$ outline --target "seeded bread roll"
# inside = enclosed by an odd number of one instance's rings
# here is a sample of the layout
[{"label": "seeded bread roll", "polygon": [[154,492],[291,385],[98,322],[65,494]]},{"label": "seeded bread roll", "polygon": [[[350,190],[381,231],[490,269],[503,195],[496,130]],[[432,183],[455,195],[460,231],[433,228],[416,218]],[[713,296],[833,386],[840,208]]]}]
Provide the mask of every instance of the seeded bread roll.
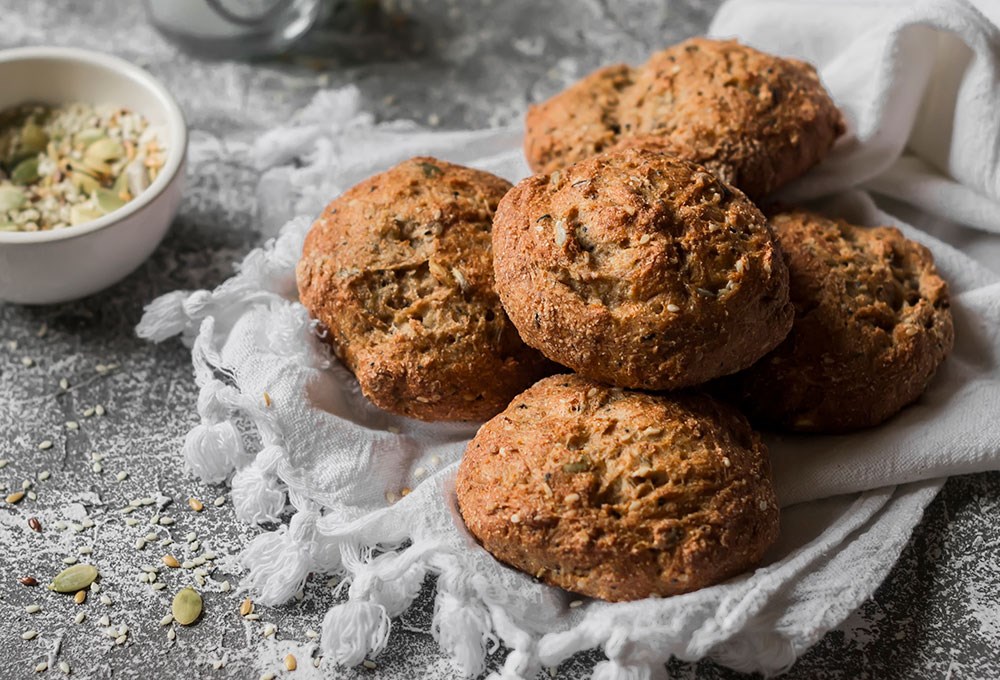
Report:
[{"label": "seeded bread roll", "polygon": [[683,394],[660,396],[612,388],[574,375],[559,375],[541,381],[516,398],[505,411],[485,424],[469,445],[458,471],[456,485],[458,505],[468,529],[494,557],[543,581],[580,594],[613,601],[675,595],[717,583],[756,566],[778,536],[779,516],[765,445],[737,410],[703,395]]},{"label": "seeded bread roll", "polygon": [[655,54],[639,69],[620,64],[599,70],[549,100],[528,110],[526,122],[525,152],[530,166],[537,172],[548,173],[617,145],[652,145],[707,167],[718,176],[755,199],[767,194],[799,176],[823,159],[844,129],[842,116],[821,84],[813,67],[803,62],[770,55],[732,41],[693,38]]},{"label": "seeded bread roll", "polygon": [[524,345],[505,314],[493,286],[490,222],[497,203],[511,185],[491,174],[428,158],[414,158],[356,185],[330,203],[308,233],[297,271],[300,300],[322,325],[337,356],[356,374],[364,394],[376,405],[391,412],[425,420],[485,420],[503,409],[512,397],[549,371],[545,359]]},{"label": "seeded bread roll", "polygon": [[930,251],[890,227],[862,228],[800,209],[774,215],[771,220],[789,263],[791,298],[796,311],[793,329],[783,343],[755,366],[724,383],[752,417],[781,428],[815,432],[844,432],[879,424],[921,396],[955,342],[947,283],[938,275]]},{"label": "seeded bread roll", "polygon": [[549,175],[536,175],[520,182],[501,201],[494,221],[493,244],[497,290],[509,315],[524,340],[551,359],[587,377],[624,387],[656,390],[689,387],[748,367],[781,342],[792,324],[793,309],[788,300],[786,267],[764,216],[742,193],[725,185],[704,168],[665,154],[639,149],[626,149],[596,156]]}]

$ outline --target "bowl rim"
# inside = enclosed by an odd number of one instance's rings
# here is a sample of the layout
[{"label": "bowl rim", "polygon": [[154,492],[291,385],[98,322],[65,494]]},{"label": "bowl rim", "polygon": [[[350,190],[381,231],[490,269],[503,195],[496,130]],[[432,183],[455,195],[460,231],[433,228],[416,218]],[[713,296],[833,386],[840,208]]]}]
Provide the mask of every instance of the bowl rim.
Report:
[{"label": "bowl rim", "polygon": [[76,238],[99,230],[127,219],[141,210],[158,198],[173,181],[184,164],[187,152],[188,132],[184,116],[175,98],[161,83],[145,70],[118,57],[99,51],[70,47],[44,46],[34,46],[0,50],[0,65],[11,62],[28,61],[49,61],[82,62],[126,76],[136,87],[145,88],[158,100],[165,113],[166,123],[171,139],[176,140],[167,150],[167,157],[164,167],[150,186],[124,206],[95,220],[78,225],[58,229],[29,232],[20,231],[14,232],[0,231],[0,244],[36,244]]}]

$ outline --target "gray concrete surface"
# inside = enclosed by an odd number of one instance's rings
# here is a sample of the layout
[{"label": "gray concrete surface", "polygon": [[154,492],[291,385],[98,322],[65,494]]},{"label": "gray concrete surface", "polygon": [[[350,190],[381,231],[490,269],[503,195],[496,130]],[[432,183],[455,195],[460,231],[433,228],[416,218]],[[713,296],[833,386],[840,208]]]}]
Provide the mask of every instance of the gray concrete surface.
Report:
[{"label": "gray concrete surface", "polygon": [[[181,213],[163,245],[136,273],[108,291],[76,303],[46,308],[0,305],[0,458],[10,461],[0,472],[4,495],[30,479],[37,498],[0,509],[0,678],[29,678],[41,661],[67,662],[80,678],[256,678],[269,672],[292,677],[385,678],[456,677],[428,633],[432,600],[426,587],[418,605],[395,624],[391,643],[372,669],[312,668],[309,658],[316,646],[307,636],[336,596],[321,580],[311,583],[301,604],[259,611],[262,620],[248,623],[237,615],[239,597],[221,591],[221,580],[236,582],[231,557],[255,532],[234,522],[229,504],[194,513],[185,504],[192,495],[208,502],[226,491],[201,484],[180,470],[179,448],[183,435],[196,421],[189,355],[177,342],[155,347],[136,340],[132,330],[146,301],[177,288],[213,287],[231,271],[231,263],[256,244],[254,191],[258,175],[246,158],[248,146],[260,132],[289,117],[318,88],[356,82],[380,118],[404,117],[452,128],[500,124],[520,114],[528,102],[547,96],[598,65],[615,60],[638,61],[651,50],[704,29],[717,3],[675,0],[615,2],[507,0],[384,2],[409,18],[404,23],[378,22],[378,33],[342,41],[317,62],[315,54],[254,64],[201,61],[179,52],[145,24],[142,5],[136,1],[0,0],[0,47],[53,43],[107,50],[145,66],[176,93],[193,133],[189,185]],[[1000,473],[952,479],[929,510],[895,569],[873,599],[793,666],[788,678],[1000,678]],[[162,592],[139,581],[140,565],[155,564],[167,550],[183,556],[188,532],[218,556],[206,587],[205,618],[170,641],[158,620],[169,610],[169,595],[195,578],[191,570],[161,570]],[[110,605],[93,593],[84,605],[17,581],[30,574],[45,584],[81,546],[91,546]],[[122,510],[131,499],[160,495],[173,501],[162,510],[177,522],[156,532],[177,542],[135,550],[134,541],[149,531],[156,504],[131,513],[139,524],[128,527]],[[733,678],[741,676],[711,663],[670,663],[671,678]],[[557,669],[558,678],[586,677],[600,655],[581,655]],[[125,623],[130,631],[123,646],[107,636],[99,620],[106,613],[113,628]],[[277,661],[290,650],[299,658],[299,670],[288,674]],[[277,624],[277,636],[263,637],[265,622]],[[83,415],[98,403],[106,409],[104,416]],[[27,518],[40,518],[41,533],[28,529]],[[20,639],[29,628],[40,632],[32,641]],[[23,611],[30,602],[42,605],[38,614]],[[93,452],[105,457],[95,472]],[[72,622],[80,611],[88,615],[82,624]],[[490,657],[493,668],[503,659],[499,652]]]}]

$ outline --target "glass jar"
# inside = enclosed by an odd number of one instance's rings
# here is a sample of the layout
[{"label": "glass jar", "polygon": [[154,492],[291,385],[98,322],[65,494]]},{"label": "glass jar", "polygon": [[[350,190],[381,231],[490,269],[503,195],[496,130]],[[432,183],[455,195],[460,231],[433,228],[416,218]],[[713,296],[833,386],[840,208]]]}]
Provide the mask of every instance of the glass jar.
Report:
[{"label": "glass jar", "polygon": [[324,17],[336,0],[146,0],[147,11],[153,25],[169,39],[194,53],[215,58],[245,58],[274,55],[285,50]]}]

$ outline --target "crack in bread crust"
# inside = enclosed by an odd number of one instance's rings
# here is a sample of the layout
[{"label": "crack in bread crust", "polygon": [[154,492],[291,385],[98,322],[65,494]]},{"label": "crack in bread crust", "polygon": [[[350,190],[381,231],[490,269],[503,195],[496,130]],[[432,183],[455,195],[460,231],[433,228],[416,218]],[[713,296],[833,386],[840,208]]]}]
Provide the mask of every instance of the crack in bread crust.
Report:
[{"label": "crack in bread crust", "polygon": [[546,360],[522,343],[501,305],[493,285],[491,233],[491,218],[509,183],[493,175],[429,158],[414,158],[358,184],[330,203],[309,232],[297,271],[300,299],[324,328],[335,353],[357,377],[366,396],[382,409],[425,420],[483,420],[501,411],[510,398],[549,371]]},{"label": "crack in bread crust", "polygon": [[765,445],[737,410],[699,394],[650,395],[613,388],[572,374],[544,379],[515,399],[505,411],[484,425],[467,449],[455,481],[459,506],[469,530],[496,558],[551,584],[589,596],[615,601],[674,595],[711,585],[754,566],[777,537],[779,516]]},{"label": "crack in bread crust", "polygon": [[814,68],[805,62],[769,55],[734,42],[693,38],[654,54],[641,68],[618,65],[600,69],[550,99],[529,109],[526,119],[525,153],[532,170],[548,173],[615,146],[645,146],[664,150],[702,165],[755,199],[768,194],[820,163],[845,128],[843,118],[821,84]]}]

